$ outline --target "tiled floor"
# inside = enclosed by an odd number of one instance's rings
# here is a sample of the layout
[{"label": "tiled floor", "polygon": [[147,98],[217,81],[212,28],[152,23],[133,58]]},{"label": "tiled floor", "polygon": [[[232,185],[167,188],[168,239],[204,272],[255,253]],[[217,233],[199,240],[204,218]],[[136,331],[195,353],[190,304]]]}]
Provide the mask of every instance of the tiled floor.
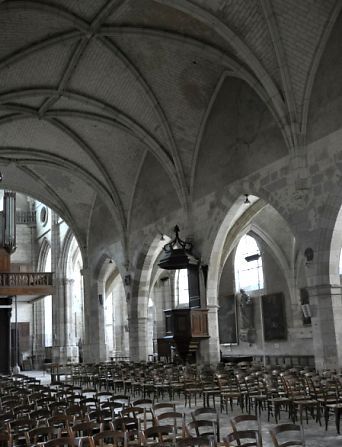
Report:
[{"label": "tiled floor", "polygon": [[[330,417],[329,426],[327,431],[325,431],[324,424],[323,422],[321,427],[318,423],[309,420],[307,425],[305,421],[303,426],[306,444],[307,447],[342,447],[342,435],[337,435],[333,417]],[[271,447],[273,446],[270,439],[269,428],[274,425],[274,421],[267,422],[267,415],[264,411],[261,416],[261,421],[264,447]],[[229,419],[233,416],[235,416],[240,413],[239,409],[235,407],[233,413],[229,412],[228,414],[222,413],[220,416],[220,424],[222,437],[230,431],[230,426]],[[41,371],[26,371],[22,373],[40,379],[42,384],[50,384],[50,375]],[[184,407],[184,400],[176,400],[177,407],[177,411],[184,411],[188,421],[193,408]],[[285,415],[280,422],[287,422]],[[342,420],[341,422],[341,431],[342,429]]]}]

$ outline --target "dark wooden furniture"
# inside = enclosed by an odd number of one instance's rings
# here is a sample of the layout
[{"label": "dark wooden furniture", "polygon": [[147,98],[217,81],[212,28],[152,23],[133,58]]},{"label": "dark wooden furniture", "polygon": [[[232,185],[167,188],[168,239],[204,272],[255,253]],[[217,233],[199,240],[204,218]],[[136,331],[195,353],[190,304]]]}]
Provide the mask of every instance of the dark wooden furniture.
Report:
[{"label": "dark wooden furniture", "polygon": [[12,302],[12,297],[8,297],[6,298],[1,298],[0,303],[0,359],[1,357],[0,366],[0,373],[5,374],[9,374],[10,372],[11,359],[10,344],[10,325]]},{"label": "dark wooden furniture", "polygon": [[164,339],[172,341],[176,347],[178,354],[183,361],[195,361],[195,354],[202,339],[209,338],[208,329],[208,310],[203,308],[183,308],[179,309],[173,309],[165,310],[166,334]]}]

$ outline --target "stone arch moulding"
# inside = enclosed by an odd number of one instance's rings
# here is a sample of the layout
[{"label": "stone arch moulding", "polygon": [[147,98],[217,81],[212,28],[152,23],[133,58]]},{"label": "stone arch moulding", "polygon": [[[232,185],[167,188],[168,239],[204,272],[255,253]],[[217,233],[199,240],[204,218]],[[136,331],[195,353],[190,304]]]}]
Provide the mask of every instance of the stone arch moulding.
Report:
[{"label": "stone arch moulding", "polygon": [[154,265],[163,247],[168,241],[166,239],[162,241],[159,234],[154,237],[145,255],[143,263],[140,270],[140,274],[138,290],[138,294],[136,302],[137,310],[137,314],[138,318],[147,318],[148,312],[148,301],[150,293],[150,289],[152,284],[152,274]]},{"label": "stone arch moulding", "polygon": [[253,223],[249,223],[248,225],[241,229],[241,231],[237,233],[234,239],[230,245],[228,251],[224,253],[224,246],[223,248],[221,258],[224,256],[220,269],[219,274],[218,281],[220,281],[220,277],[225,263],[232,252],[237,246],[241,238],[245,235],[249,234],[253,237],[256,236],[260,238],[267,246],[278,264],[284,276],[290,295],[292,304],[296,304],[296,295],[294,289],[291,285],[291,269],[289,263],[286,258],[279,246],[270,235],[265,232],[258,226]]},{"label": "stone arch moulding", "polygon": [[[295,297],[293,293],[293,287],[291,287],[290,271],[290,267],[289,263],[276,242],[260,228],[251,222],[256,214],[264,208],[257,209],[255,213],[251,214],[246,221],[242,225],[241,231],[237,231],[231,242],[229,251],[225,245],[229,232],[233,230],[235,225],[237,225],[244,212],[240,205],[243,203],[244,195],[240,194],[230,208],[221,222],[215,237],[209,257],[209,265],[207,295],[207,305],[217,305],[217,295],[219,282],[223,264],[223,256],[227,258],[232,249],[235,247],[241,237],[251,231],[265,242],[270,249],[284,274],[291,297],[291,301],[295,301]],[[275,209],[274,205],[265,201],[265,205],[269,204]]]},{"label": "stone arch moulding", "polygon": [[44,237],[42,242],[38,256],[38,260],[37,265],[38,271],[44,271],[48,254],[48,253],[51,248],[51,246],[47,238],[45,237]]},{"label": "stone arch moulding", "polygon": [[[66,234],[64,238],[61,252],[61,256],[60,260],[62,272],[64,277],[67,277],[67,269],[68,257],[74,235],[70,227],[69,227]],[[83,264],[84,264],[84,260],[82,251],[80,246],[78,243],[77,239],[75,238],[78,245],[79,246]]]},{"label": "stone arch moulding", "polygon": [[[106,282],[109,276],[117,269],[117,265],[115,261],[107,254],[103,254],[100,259],[96,270],[97,286],[98,296],[100,305],[103,305],[105,293],[105,288]],[[100,295],[102,298],[102,304],[101,301]]]},{"label": "stone arch moulding", "polygon": [[244,199],[244,194],[239,194],[226,213],[223,217],[212,242],[211,250],[209,252],[209,266],[207,282],[207,305],[217,306],[217,294],[222,262],[222,257],[226,239],[229,232],[242,214],[241,209],[241,205]]}]

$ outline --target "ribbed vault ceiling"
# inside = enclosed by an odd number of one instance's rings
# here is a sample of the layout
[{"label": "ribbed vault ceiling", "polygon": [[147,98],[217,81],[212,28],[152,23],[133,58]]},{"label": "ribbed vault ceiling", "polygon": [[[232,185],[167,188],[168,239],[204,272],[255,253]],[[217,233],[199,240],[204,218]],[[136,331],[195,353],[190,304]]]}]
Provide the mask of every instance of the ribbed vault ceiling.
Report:
[{"label": "ribbed vault ceiling", "polygon": [[25,1],[9,0],[0,2],[0,159],[5,175],[3,186],[31,194],[54,208],[78,229],[78,237],[85,241],[89,217],[97,194],[101,195],[117,221],[119,231],[127,232],[139,178],[150,153],[164,170],[167,182],[172,184],[181,206],[186,206],[191,199],[190,193],[203,124],[218,85],[225,75],[244,80],[268,106],[279,126],[289,151],[294,151],[301,134],[305,133],[307,107],[316,68],[342,4],[334,0],[286,0],[63,0]]}]

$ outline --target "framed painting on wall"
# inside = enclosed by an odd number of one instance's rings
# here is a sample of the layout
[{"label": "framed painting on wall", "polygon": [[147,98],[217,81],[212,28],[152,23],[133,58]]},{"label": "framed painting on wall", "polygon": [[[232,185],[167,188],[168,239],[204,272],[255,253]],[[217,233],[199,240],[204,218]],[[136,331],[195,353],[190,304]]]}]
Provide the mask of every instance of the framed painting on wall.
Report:
[{"label": "framed painting on wall", "polygon": [[287,325],[286,320],[285,299],[284,294],[281,292],[279,293],[270,294],[266,295],[262,295],[262,311],[263,315],[264,337],[265,341],[280,340],[287,340]]},{"label": "framed painting on wall", "polygon": [[221,345],[222,344],[237,344],[238,340],[237,334],[236,311],[236,298],[234,294],[219,297],[219,305],[220,307],[218,311],[219,335]]}]

